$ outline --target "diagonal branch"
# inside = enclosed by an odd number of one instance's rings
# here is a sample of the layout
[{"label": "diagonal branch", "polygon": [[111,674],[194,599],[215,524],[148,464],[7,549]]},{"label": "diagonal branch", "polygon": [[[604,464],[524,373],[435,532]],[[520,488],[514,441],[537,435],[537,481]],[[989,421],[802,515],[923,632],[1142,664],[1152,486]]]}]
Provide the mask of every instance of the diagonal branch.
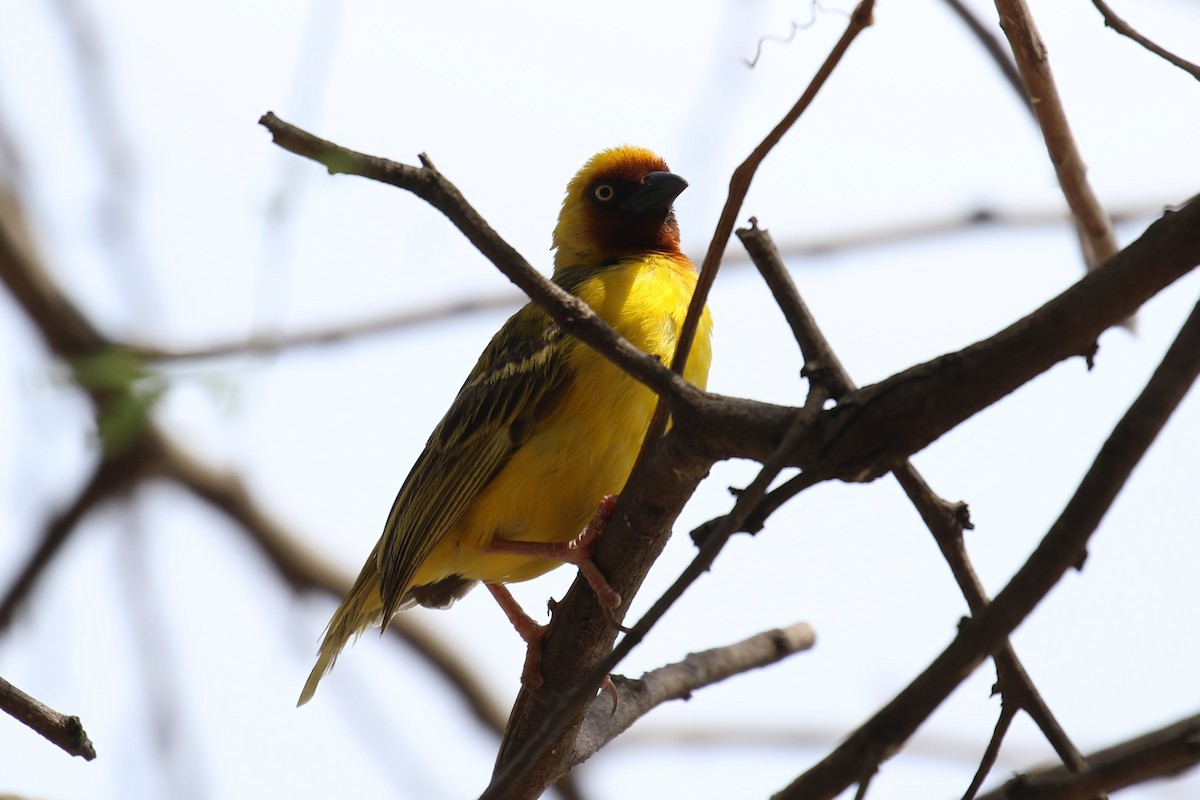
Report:
[{"label": "diagonal branch", "polygon": [[736,643],[690,654],[683,660],[652,670],[636,680],[614,676],[618,700],[613,707],[608,704],[608,698],[603,694],[592,703],[574,744],[573,765],[581,763],[629,728],[639,719],[664,702],[689,698],[694,691],[757,668],[768,666],[812,647],[815,642],[815,633],[807,623],[797,623],[786,628],[770,630]]},{"label": "diagonal branch", "polygon": [[[544,675],[547,687],[556,684],[570,692],[549,705],[533,704],[527,690],[520,691],[496,765],[496,773],[483,798],[536,797],[545,785],[571,766],[566,757],[582,720],[590,687],[611,670],[678,598],[664,595],[616,648],[610,651],[616,632],[598,626],[594,605],[585,601],[566,606],[582,593],[578,579],[565,599],[560,623],[551,627],[543,663],[553,665],[554,676]],[[871,24],[874,0],[863,0],[852,13],[849,25],[797,102],[732,175],[729,194],[701,268],[699,279],[677,341],[671,370],[681,373],[724,250],[755,172],[767,155],[811,103],[858,34]],[[660,526],[640,529],[653,531],[654,543],[641,545],[637,558],[656,557],[675,517],[695,488],[694,469],[702,463],[692,459],[692,469],[681,470],[675,488],[687,492],[670,497],[656,519]],[[671,405],[661,395],[633,471],[622,493],[623,501],[615,511],[622,512],[638,481],[647,480],[641,467],[653,461],[654,449],[666,427]],[[634,527],[611,526],[597,552],[597,565],[610,575],[616,563],[627,561],[627,537],[634,538]],[[715,535],[692,564],[706,570],[730,534]],[[626,588],[615,587],[628,601],[640,586],[649,562],[640,560],[638,573]],[[594,635],[583,639],[586,645],[561,654],[560,642],[568,636],[578,643],[580,629],[591,629]],[[677,580],[673,589],[681,592],[697,577],[689,570]],[[761,488],[761,495],[782,466],[764,466],[759,478],[772,474]],[[734,511],[753,512],[752,503],[740,500]],[[671,400],[688,393],[686,388]]]},{"label": "diagonal branch", "polygon": [[[280,523],[258,504],[236,475],[216,471],[173,445],[164,442],[164,455],[159,473],[185,488],[239,525],[283,580],[298,591],[318,591],[338,601],[348,593],[351,582],[322,558],[294,539]],[[505,717],[476,672],[465,663],[461,655],[412,619],[400,616],[387,629],[424,659],[458,691],[475,717],[487,728],[498,733],[503,731]]]},{"label": "diagonal branch", "polygon": [[[498,756],[494,779],[481,798],[536,798],[545,785],[570,768],[571,762],[562,748],[572,748],[594,690],[700,576],[709,570],[730,536],[743,525],[782,468],[784,456],[805,430],[806,415],[801,415],[782,438],[773,456],[766,458],[758,475],[740,494],[731,512],[718,521],[689,565],[614,648],[615,630],[599,610],[586,584],[578,579],[557,608],[543,656],[545,688],[554,692],[549,702],[534,702],[530,692],[521,690]],[[658,448],[651,449],[642,467],[636,468],[624,491],[631,496],[626,517],[613,517],[596,553],[599,566],[618,562],[613,550],[624,550],[621,569],[605,573],[614,577],[613,586],[624,598],[632,597],[659,553],[675,519],[709,466],[689,449],[690,436],[672,431]],[[643,543],[648,537],[654,544],[648,553],[645,546],[631,553],[641,558],[634,572],[624,543],[639,536]],[[807,417],[820,410],[820,399],[805,408]],[[643,523],[648,506],[654,513]],[[629,602],[613,613],[623,614]]]},{"label": "diagonal branch", "polygon": [[998,788],[981,796],[976,800],[1085,800],[1099,792],[1112,792],[1151,780],[1176,776],[1200,764],[1200,715],[1194,715],[1117,745],[1087,755],[1088,769],[1078,774],[1072,774],[1061,767],[1037,770],[1018,775]]},{"label": "diagonal branch", "polygon": [[779,800],[830,800],[858,779],[864,768],[887,759],[974,669],[1022,622],[1075,563],[1125,482],[1200,373],[1200,307],[1198,303],[1144,389],[1115,427],[1067,505],[1037,548],[988,607],[964,624],[950,645],[909,685],[825,758],[775,796]]},{"label": "diagonal branch", "polygon": [[[518,290],[511,289],[450,300],[442,304],[383,313],[375,317],[349,320],[306,329],[253,336],[228,336],[204,345],[170,347],[125,341],[119,347],[134,358],[149,362],[173,362],[222,358],[244,355],[272,355],[291,350],[340,344],[473,314],[498,310],[516,310],[527,297]],[[884,246],[891,243],[926,240],[958,231],[983,227],[1006,227],[1025,228],[1056,225],[1073,218],[1058,211],[1034,209],[1017,211],[983,207],[966,213],[937,216],[923,219],[781,242],[778,246],[786,258],[808,255],[825,255],[841,251]],[[1160,213],[1161,205],[1134,203],[1109,212],[1114,222],[1130,221]],[[739,248],[726,252],[722,260],[722,269],[744,268],[750,261]]]},{"label": "diagonal branch", "polygon": [[22,691],[4,679],[0,677],[0,709],[7,713],[71,755],[81,757],[88,761],[94,760],[96,756],[95,750],[78,717],[61,714]]},{"label": "diagonal branch", "polygon": [[32,321],[52,352],[65,359],[105,349],[110,343],[65,295],[43,266],[34,246],[34,241],[18,199],[5,188],[0,185],[0,279]]},{"label": "diagonal branch", "polygon": [[[728,244],[754,177],[763,161],[811,104],[858,35],[873,23],[874,0],[862,0],[851,14],[847,27],[795,104],[734,171],[731,177],[729,191],[700,270],[699,279],[678,337],[671,367],[674,372],[681,374],[695,337],[703,309],[721,264],[722,255]],[[670,410],[661,396],[646,433],[640,458],[645,455],[646,449],[659,439],[665,431]]]},{"label": "diagonal branch", "polygon": [[1161,47],[1135,30],[1121,18],[1102,0],[1092,0],[1093,4],[1102,15],[1106,26],[1138,43],[1148,50],[1200,80],[1200,66],[1182,58]]},{"label": "diagonal branch", "polygon": [[286,334],[233,338],[198,347],[183,349],[165,348],[147,345],[126,345],[125,350],[136,357],[149,361],[180,361],[213,359],[246,354],[259,355],[272,355],[283,351],[330,345],[487,311],[517,308],[522,298],[517,292],[506,292],[475,296],[410,310],[400,311],[364,319],[357,319],[339,324]]},{"label": "diagonal branch", "polygon": [[[1032,313],[985,340],[911,368],[844,397],[841,404],[817,417],[810,433],[791,455],[789,466],[820,468],[843,480],[865,480],[882,475],[953,428],[1068,357],[1091,354],[1100,333],[1132,315],[1141,304],[1200,264],[1200,203],[1200,198],[1166,214],[1120,253]],[[676,426],[694,427],[698,447],[713,460],[740,456],[761,460],[770,454],[798,411],[761,402],[693,392],[683,394],[674,414]]]},{"label": "diagonal branch", "polygon": [[985,779],[995,764],[999,754],[1002,743],[1020,708],[1002,699],[1001,708],[994,731],[989,741],[976,772],[963,796],[962,800],[974,800]]},{"label": "diagonal branch", "polygon": [[482,254],[569,333],[595,349],[630,375],[661,395],[674,395],[687,385],[683,379],[631,344],[610,327],[584,302],[545,278],[497,233],[468,202],[454,185],[437,170],[427,156],[420,155],[421,167],[407,165],[353,151],[317,137],[280,119],[268,111],[258,122],[270,131],[276,144],[289,151],[325,165],[331,174],[352,174],[389,184],[413,193],[444,214]]},{"label": "diagonal branch", "polygon": [[1069,126],[1050,68],[1045,46],[1024,0],[995,0],[1002,28],[1007,36],[1062,190],[1076,222],[1086,263],[1089,269],[1094,269],[1115,254],[1118,248],[1111,223],[1086,178],[1086,169]]},{"label": "diagonal branch", "polygon": [[92,476],[69,505],[48,521],[37,546],[0,602],[0,632],[6,630],[13,622],[16,614],[29,597],[47,570],[85,517],[99,505],[132,486],[145,474],[145,451],[138,447],[117,457],[102,459],[95,467]]},{"label": "diagonal branch", "polygon": [[[825,386],[830,395],[839,400],[857,388],[833,351],[803,300],[768,232],[755,226],[739,230],[738,235],[784,313],[805,356],[805,373],[812,382]],[[967,555],[962,536],[963,530],[972,528],[965,503],[948,503],[935,494],[911,462],[906,459],[892,471],[934,538],[973,614],[979,614],[990,601]],[[994,761],[1002,737],[1016,712],[1025,708],[1071,771],[1078,772],[1086,766],[1079,751],[1067,736],[1034,685],[1009,642],[1005,641],[1003,648],[994,654],[1004,701],[1000,725],[968,793],[968,798],[976,792]],[[755,525],[760,527],[762,520],[756,518]]]},{"label": "diagonal branch", "polygon": [[967,6],[962,0],[945,0],[946,4],[984,48],[1004,77],[1006,81],[1015,92],[1031,114],[1035,113],[1032,101],[1026,90],[1020,74],[1009,52],[1004,46],[1003,42],[994,34],[990,26],[985,25]]}]

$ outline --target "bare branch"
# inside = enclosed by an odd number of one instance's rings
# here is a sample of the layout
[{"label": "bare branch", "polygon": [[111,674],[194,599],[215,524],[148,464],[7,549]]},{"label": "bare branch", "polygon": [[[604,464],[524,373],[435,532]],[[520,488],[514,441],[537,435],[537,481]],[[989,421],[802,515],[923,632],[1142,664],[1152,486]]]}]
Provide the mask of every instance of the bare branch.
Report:
[{"label": "bare branch", "polygon": [[767,231],[758,227],[757,219],[752,217],[750,228],[738,229],[736,233],[783,313],[804,358],[803,376],[815,385],[821,386],[830,398],[837,400],[857,389],[821,331],[788,272],[782,256]]},{"label": "bare branch", "polygon": [[[224,514],[240,526],[283,580],[298,591],[319,591],[338,601],[349,591],[351,580],[329,567],[327,559],[320,557],[290,535],[283,526],[258,504],[235,475],[216,471],[169,443],[164,443],[164,456],[160,469],[162,475],[175,481]],[[424,659],[458,691],[476,718],[486,727],[499,733],[503,731],[505,716],[474,670],[467,665],[460,654],[412,618],[401,615],[394,620],[387,630]]]},{"label": "bare branch", "polygon": [[96,756],[95,750],[78,717],[65,715],[58,712],[17,688],[4,679],[0,677],[0,709],[7,713],[71,755],[81,757],[89,761],[94,760]]},{"label": "bare branch", "polygon": [[977,800],[1084,800],[1101,792],[1111,792],[1155,779],[1175,776],[1195,767],[1200,761],[1200,715],[1194,715],[1126,742],[1087,755],[1090,766],[1084,773],[1071,774],[1061,767],[1032,771],[1013,778],[997,789],[980,796]]},{"label": "bare branch", "polygon": [[1113,430],[1066,507],[1031,556],[989,606],[972,619],[965,621],[955,639],[916,679],[824,759],[775,796],[779,800],[830,800],[858,779],[865,765],[878,763],[890,756],[971,672],[1025,619],[1085,550],[1087,542],[1133,470],[1200,373],[1200,307],[1198,303],[1144,389]]},{"label": "bare branch", "polygon": [[271,355],[283,351],[335,344],[482,312],[517,307],[524,297],[518,293],[508,292],[477,296],[407,311],[401,311],[363,320],[356,320],[336,325],[288,334],[232,339],[190,349],[167,349],[146,345],[129,345],[125,348],[134,355],[150,361],[177,361],[211,359],[244,354]]},{"label": "bare branch", "polygon": [[685,659],[648,672],[636,680],[613,676],[618,696],[615,711],[609,704],[607,695],[603,693],[592,703],[575,743],[574,764],[581,763],[625,731],[635,722],[660,704],[671,700],[686,699],[696,690],[723,681],[730,677],[773,664],[794,654],[811,648],[815,641],[815,632],[807,623],[798,623],[783,629],[775,629],[761,633],[740,642],[688,655]]},{"label": "bare branch", "polygon": [[599,352],[630,375],[661,395],[674,395],[688,386],[681,378],[664,367],[659,361],[636,348],[612,329],[584,302],[545,278],[493,230],[452,183],[439,172],[425,155],[420,155],[422,167],[410,166],[356,152],[319,138],[278,118],[274,113],[268,112],[258,121],[270,131],[276,144],[289,151],[325,165],[331,174],[352,174],[389,184],[413,193],[443,213],[483,255],[567,331]]},{"label": "bare branch", "polygon": [[1035,113],[1030,96],[1026,93],[1025,86],[1016,65],[1000,39],[960,0],[945,0],[946,4],[965,25],[986,51],[1011,87],[1031,114]]},{"label": "bare branch", "polygon": [[996,762],[1004,738],[1019,709],[1013,704],[1003,701],[996,725],[974,776],[963,796],[962,800],[973,800]]},{"label": "bare branch", "polygon": [[[556,675],[544,675],[546,689],[556,685],[568,692],[560,703],[533,704],[526,689],[520,692],[496,764],[496,774],[481,798],[537,797],[548,783],[569,769],[570,746],[582,722],[590,688],[616,664],[675,600],[667,598],[654,606],[615,650],[610,650],[616,632],[600,626],[593,603],[581,602],[564,611],[566,603],[583,592],[577,579],[560,608],[561,623],[553,624],[546,645],[546,664],[552,664]],[[871,24],[874,0],[864,0],[856,7],[846,30],[795,105],[733,174],[728,197],[701,268],[699,279],[677,342],[671,370],[681,373],[697,329],[699,319],[742,204],[759,164],[809,105],[858,34]],[[680,468],[673,483],[678,495],[658,496],[657,504],[669,506],[653,516],[659,526],[610,526],[596,553],[596,564],[610,576],[614,564],[621,562],[623,574],[628,570],[629,542],[647,535],[636,531],[654,531],[655,542],[638,547],[638,568],[628,573],[632,579],[628,588],[614,586],[628,601],[644,579],[645,556],[656,557],[682,505],[695,489],[699,461],[680,455],[680,464],[692,461],[688,468]],[[616,511],[620,515],[631,494],[639,493],[635,481],[646,481],[656,451],[650,446],[658,442],[671,410],[661,397],[645,437],[643,447]],[[692,565],[704,570],[729,536],[713,536]],[[592,630],[584,645],[556,660],[552,657],[568,635],[578,641],[574,632]],[[686,587],[695,577],[680,576],[674,587]],[[764,467],[759,477],[772,473],[767,485],[781,467]],[[750,514],[752,504],[739,505],[734,510]],[[678,401],[687,392],[678,392],[671,400]]]},{"label": "bare branch", "polygon": [[[272,355],[289,350],[340,344],[478,313],[518,308],[528,298],[520,292],[511,290],[467,297],[417,309],[401,310],[362,320],[355,319],[306,330],[267,335],[229,337],[207,344],[188,347],[168,347],[124,341],[120,346],[134,357],[151,362],[215,359],[241,355]],[[917,241],[975,228],[1054,226],[1073,222],[1069,214],[1045,209],[1012,210],[981,208],[968,213],[945,215],[857,230],[780,242],[779,249],[786,259],[807,255],[823,255],[853,249],[883,246],[898,242]],[[1161,204],[1131,204],[1109,212],[1114,222],[1127,221],[1161,213]],[[751,263],[743,249],[728,250],[722,258],[722,269],[742,268]]]},{"label": "bare branch", "polygon": [[1103,16],[1106,26],[1138,43],[1148,50],[1188,73],[1200,81],[1200,66],[1179,57],[1140,34],[1115,13],[1103,0],[1092,0],[1093,4]]},{"label": "bare branch", "polygon": [[[236,476],[211,470],[176,446],[151,422],[132,445],[120,454],[102,461],[77,499],[50,523],[38,548],[0,605],[0,630],[7,624],[38,578],[86,512],[116,492],[153,473],[176,481],[239,523],[287,583],[302,589],[318,589],[339,600],[349,588],[349,580],[329,569],[325,561],[293,541],[282,525],[258,506]],[[113,347],[50,279],[36,256],[16,198],[0,190],[0,277],[56,355],[66,358]],[[460,691],[477,718],[492,730],[503,730],[503,715],[476,677],[455,654],[409,619],[405,624],[391,626],[405,642],[428,661]],[[98,402],[99,392],[91,391],[92,400]]]},{"label": "bare branch", "polygon": [[110,343],[62,292],[44,268],[34,246],[34,240],[17,198],[0,185],[0,278],[34,324],[52,352],[63,358],[94,352],[108,347]]},{"label": "bare branch", "polygon": [[[832,476],[846,480],[866,480],[883,474],[954,427],[1067,357],[1092,354],[1099,333],[1132,315],[1143,302],[1200,264],[1200,200],[1167,213],[1120,253],[1031,314],[985,340],[911,368],[844,397],[841,404],[816,418],[813,429],[792,455],[790,466],[834,471]],[[798,412],[777,405],[695,392],[684,396],[673,413],[677,427],[696,426],[697,445],[714,460],[742,456],[761,460],[769,455]]]},{"label": "bare branch", "polygon": [[[754,225],[751,229],[740,229],[738,235],[784,313],[805,356],[805,372],[811,381],[822,384],[832,397],[839,399],[858,389],[839,361],[803,300],[768,232]],[[973,614],[981,613],[989,601],[983,586],[968,558],[962,537],[963,530],[972,528],[966,504],[948,502],[935,494],[909,460],[905,460],[892,471],[932,534]],[[1003,730],[997,729],[1001,737],[1013,715],[1022,708],[1027,710],[1067,765],[1077,772],[1085,766],[1081,754],[1065,733],[1034,685],[1010,644],[1006,641],[1003,648],[994,654],[1008,718],[1002,716]],[[976,792],[995,760],[1000,741],[994,738],[967,797]],[[772,512],[780,501],[769,497],[762,512]],[[765,516],[753,520],[751,531],[760,527]],[[772,493],[788,489],[786,484]]]},{"label": "bare branch", "polygon": [[1111,224],[1086,178],[1086,169],[1072,134],[1050,69],[1045,46],[1024,0],[995,0],[1002,28],[1008,38],[1064,195],[1076,221],[1087,266],[1092,270],[1115,254],[1118,248]]},{"label": "bare branch", "polygon": [[56,557],[90,511],[116,494],[127,489],[145,474],[144,463],[146,452],[139,448],[119,456],[101,460],[96,466],[91,477],[68,506],[48,521],[37,546],[0,602],[0,633],[12,624],[16,615]]},{"label": "bare branch", "polygon": [[[861,0],[851,15],[846,29],[794,105],[732,174],[729,191],[700,270],[699,278],[677,341],[671,367],[674,372],[681,374],[696,333],[700,318],[746,196],[759,166],[809,106],[859,34],[873,23],[874,0]],[[661,397],[647,431],[639,459],[645,455],[646,449],[660,438],[666,427],[670,410]]]}]

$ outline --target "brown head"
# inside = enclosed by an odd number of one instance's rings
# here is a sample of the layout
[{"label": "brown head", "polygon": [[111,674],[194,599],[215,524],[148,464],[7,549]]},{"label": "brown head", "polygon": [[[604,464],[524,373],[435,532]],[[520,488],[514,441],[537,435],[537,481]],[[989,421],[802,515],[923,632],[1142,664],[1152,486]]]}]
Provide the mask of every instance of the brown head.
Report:
[{"label": "brown head", "polygon": [[623,146],[603,151],[592,157],[570,182],[553,238],[556,270],[602,264],[624,256],[645,252],[679,253],[679,230],[672,209],[673,200],[688,186],[684,179],[670,172],[662,159],[646,148]]}]

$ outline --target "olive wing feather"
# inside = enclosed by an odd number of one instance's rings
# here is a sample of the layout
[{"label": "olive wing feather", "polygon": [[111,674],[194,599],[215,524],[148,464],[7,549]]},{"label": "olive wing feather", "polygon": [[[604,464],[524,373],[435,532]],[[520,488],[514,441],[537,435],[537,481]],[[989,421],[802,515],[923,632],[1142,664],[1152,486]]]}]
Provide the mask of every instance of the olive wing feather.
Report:
[{"label": "olive wing feather", "polygon": [[403,484],[389,514],[377,553],[384,624],[408,600],[411,584],[422,563],[538,424],[552,409],[571,380],[562,351],[568,340],[546,313],[531,303],[508,320],[487,346]]}]

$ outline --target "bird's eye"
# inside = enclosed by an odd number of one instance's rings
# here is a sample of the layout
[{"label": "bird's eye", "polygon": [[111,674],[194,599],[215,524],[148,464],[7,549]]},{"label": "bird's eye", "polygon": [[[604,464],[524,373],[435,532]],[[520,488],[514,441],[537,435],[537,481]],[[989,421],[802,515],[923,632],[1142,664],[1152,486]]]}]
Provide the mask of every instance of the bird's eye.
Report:
[{"label": "bird's eye", "polygon": [[608,202],[612,200],[615,195],[615,191],[613,187],[606,183],[601,183],[595,187],[593,194],[597,201],[604,202]]}]

